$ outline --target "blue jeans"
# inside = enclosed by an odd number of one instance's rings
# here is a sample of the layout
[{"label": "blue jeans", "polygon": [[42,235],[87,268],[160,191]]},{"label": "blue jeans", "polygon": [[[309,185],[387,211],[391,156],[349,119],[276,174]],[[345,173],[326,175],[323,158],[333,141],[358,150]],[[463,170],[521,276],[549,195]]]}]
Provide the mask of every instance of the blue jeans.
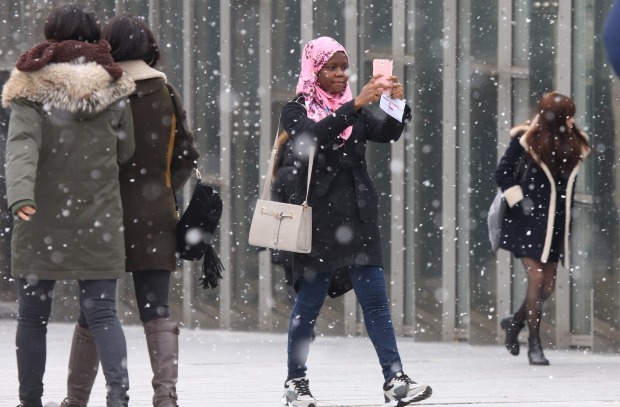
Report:
[{"label": "blue jeans", "polygon": [[[388,382],[397,372],[402,371],[402,367],[391,317],[384,273],[382,267],[372,266],[350,266],[348,272],[357,298],[362,308],[366,328],[377,354],[385,381]],[[301,377],[305,377],[307,368],[306,363],[313,330],[320,311],[327,295],[328,288],[335,272],[318,273],[314,278],[302,278],[299,282],[297,298],[290,318],[288,336],[288,379]]]},{"label": "blue jeans", "polygon": [[[17,321],[16,346],[20,401],[27,407],[40,407],[43,393],[43,378],[46,360],[46,341],[47,325],[51,311],[55,280],[40,280],[30,283],[25,279],[18,279],[18,297],[19,305]],[[116,280],[79,280],[79,301],[81,310],[92,332],[101,362],[107,385],[121,385],[128,389],[127,352],[125,337],[116,314]]]}]

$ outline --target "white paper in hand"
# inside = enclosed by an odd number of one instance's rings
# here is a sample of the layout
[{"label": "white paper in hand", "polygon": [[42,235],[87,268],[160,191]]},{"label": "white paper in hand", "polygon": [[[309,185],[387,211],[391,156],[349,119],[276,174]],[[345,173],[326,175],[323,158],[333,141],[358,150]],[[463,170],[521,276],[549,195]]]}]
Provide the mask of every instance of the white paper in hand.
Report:
[{"label": "white paper in hand", "polygon": [[404,111],[406,104],[404,100],[394,99],[386,95],[382,95],[380,101],[380,108],[388,114],[400,122],[402,122]]}]

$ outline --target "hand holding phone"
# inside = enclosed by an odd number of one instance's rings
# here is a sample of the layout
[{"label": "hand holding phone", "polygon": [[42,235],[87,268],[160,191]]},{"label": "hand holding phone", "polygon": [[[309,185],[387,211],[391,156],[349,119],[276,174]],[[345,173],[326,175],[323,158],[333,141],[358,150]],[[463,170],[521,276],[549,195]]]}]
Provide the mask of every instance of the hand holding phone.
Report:
[{"label": "hand holding phone", "polygon": [[383,94],[390,95],[390,88],[392,84],[391,81],[393,65],[393,61],[385,59],[373,59],[373,76],[380,74],[383,75],[375,80],[376,83],[384,84],[386,86],[383,90]]}]

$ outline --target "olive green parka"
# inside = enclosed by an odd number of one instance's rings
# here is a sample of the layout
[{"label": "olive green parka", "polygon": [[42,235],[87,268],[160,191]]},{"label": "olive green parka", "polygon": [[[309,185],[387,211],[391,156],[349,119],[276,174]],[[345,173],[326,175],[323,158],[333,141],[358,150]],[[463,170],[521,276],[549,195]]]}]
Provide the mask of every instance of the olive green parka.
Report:
[{"label": "olive green parka", "polygon": [[125,258],[121,202],[119,186],[119,164],[129,159],[135,150],[131,110],[127,98],[135,88],[133,80],[126,75],[116,80],[98,63],[76,61],[69,63],[52,63],[32,73],[14,70],[3,89],[2,103],[5,108],[11,107],[6,153],[6,176],[8,205],[13,213],[25,204],[33,205],[37,212],[27,221],[15,217],[11,246],[12,277],[32,279],[114,279],[123,275]]}]

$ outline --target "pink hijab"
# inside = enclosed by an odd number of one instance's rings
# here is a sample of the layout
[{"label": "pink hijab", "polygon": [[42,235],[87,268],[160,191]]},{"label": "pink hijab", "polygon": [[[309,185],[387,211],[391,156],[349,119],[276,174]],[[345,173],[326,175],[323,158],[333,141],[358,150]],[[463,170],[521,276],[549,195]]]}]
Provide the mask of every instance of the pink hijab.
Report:
[{"label": "pink hijab", "polygon": [[[309,42],[304,48],[302,55],[301,71],[296,89],[297,94],[303,94],[305,98],[305,105],[307,109],[307,117],[317,122],[331,114],[343,104],[353,99],[348,80],[345,85],[344,89],[340,94],[334,95],[330,94],[321,88],[318,78],[318,74],[323,67],[336,52],[344,52],[348,60],[348,55],[344,47],[335,40],[329,37],[320,37]],[[352,132],[352,128],[349,125],[339,136],[346,140]]]}]

